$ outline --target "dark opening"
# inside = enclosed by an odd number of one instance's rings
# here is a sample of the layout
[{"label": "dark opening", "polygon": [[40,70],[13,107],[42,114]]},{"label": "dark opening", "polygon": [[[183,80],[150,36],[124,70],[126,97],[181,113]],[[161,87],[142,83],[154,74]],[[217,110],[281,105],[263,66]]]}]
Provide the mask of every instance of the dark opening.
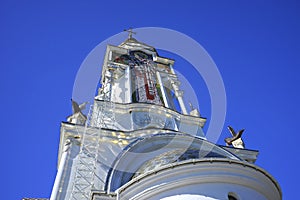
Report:
[{"label": "dark opening", "polygon": [[235,194],[230,192],[228,195],[228,200],[238,200],[238,199]]}]

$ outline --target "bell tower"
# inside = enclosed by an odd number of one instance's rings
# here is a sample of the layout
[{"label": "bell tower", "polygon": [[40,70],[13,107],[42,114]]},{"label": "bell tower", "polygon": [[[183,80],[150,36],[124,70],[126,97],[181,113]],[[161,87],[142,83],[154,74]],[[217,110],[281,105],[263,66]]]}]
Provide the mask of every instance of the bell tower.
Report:
[{"label": "bell tower", "polygon": [[240,140],[240,134],[233,134],[234,138],[230,138],[226,141],[229,146],[216,145],[207,140],[202,129],[206,121],[195,108],[188,112],[184,100],[184,92],[180,90],[180,82],[174,70],[174,60],[160,56],[154,47],[136,40],[133,36],[134,32],[130,28],[128,38],[118,46],[108,45],[105,54],[101,75],[100,86],[87,115],[82,112],[86,103],[79,104],[72,100],[73,114],[69,116],[67,122],[62,122],[58,160],[58,170],[50,200],[92,200],[155,199],[169,200],[176,199],[281,199],[281,191],[279,186],[272,176],[262,169],[254,165],[258,151],[231,146],[236,140]]}]

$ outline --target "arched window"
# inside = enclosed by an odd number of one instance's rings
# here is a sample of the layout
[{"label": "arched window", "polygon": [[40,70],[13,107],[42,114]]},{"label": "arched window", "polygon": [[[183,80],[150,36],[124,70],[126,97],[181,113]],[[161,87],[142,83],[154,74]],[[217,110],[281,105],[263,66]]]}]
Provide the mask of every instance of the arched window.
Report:
[{"label": "arched window", "polygon": [[239,200],[236,194],[232,192],[229,192],[228,195],[228,200]]}]

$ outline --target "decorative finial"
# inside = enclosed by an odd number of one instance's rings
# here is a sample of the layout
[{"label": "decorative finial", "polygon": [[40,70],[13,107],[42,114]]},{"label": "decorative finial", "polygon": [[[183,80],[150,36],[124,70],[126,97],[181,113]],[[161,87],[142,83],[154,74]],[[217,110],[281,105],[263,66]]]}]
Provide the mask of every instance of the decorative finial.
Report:
[{"label": "decorative finial", "polygon": [[189,102],[190,109],[193,110],[194,110],[194,108],[191,102]]},{"label": "decorative finial", "polygon": [[226,138],[225,141],[227,146],[231,145],[236,148],[239,148],[244,149],[245,147],[244,143],[241,137],[243,132],[244,132],[245,129],[243,129],[239,131],[238,130],[237,134],[231,126],[229,126],[227,127],[232,135],[232,137],[230,138]]},{"label": "decorative finial", "polygon": [[194,108],[194,107],[191,102],[189,102],[190,110],[191,110],[190,113],[191,116],[200,117],[200,114],[197,108]]},{"label": "decorative finial", "polygon": [[124,31],[128,32],[128,39],[132,39],[132,34],[136,34],[136,32],[133,32],[133,28],[131,27],[128,29],[124,29]]},{"label": "decorative finial", "polygon": [[77,102],[72,99],[71,98],[72,104],[72,108],[73,114],[79,113],[80,112],[85,109],[87,104],[89,103],[87,102],[85,102],[79,105],[78,104]]},{"label": "decorative finial", "polygon": [[68,122],[76,124],[81,124],[83,125],[86,121],[87,117],[82,112],[85,108],[88,103],[89,102],[85,102],[79,105],[77,102],[72,99],[71,98],[72,104],[72,108],[73,114],[68,117],[67,118]]}]

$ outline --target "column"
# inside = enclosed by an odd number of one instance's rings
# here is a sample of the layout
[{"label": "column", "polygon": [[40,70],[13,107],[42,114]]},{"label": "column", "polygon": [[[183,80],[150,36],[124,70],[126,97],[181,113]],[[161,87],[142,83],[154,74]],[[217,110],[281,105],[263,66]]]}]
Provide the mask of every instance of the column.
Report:
[{"label": "column", "polygon": [[164,103],[164,106],[168,108],[169,108],[169,106],[166,96],[166,94],[163,83],[162,82],[161,76],[159,72],[157,71],[156,70],[156,74],[160,87],[160,88],[162,95]]},{"label": "column", "polygon": [[63,181],[62,182],[64,171],[65,173],[66,161],[67,159],[70,151],[69,151],[72,144],[72,141],[69,139],[68,138],[65,142],[63,151],[61,156],[59,165],[57,173],[54,184],[51,195],[50,200],[56,200],[59,194],[60,190],[60,185]]},{"label": "column", "polygon": [[[175,81],[171,79],[171,83],[174,90],[175,95],[179,103],[182,113],[186,115],[188,114],[186,108],[184,104],[183,97],[182,99],[183,95],[183,91],[181,91],[179,90],[179,86],[178,82],[175,82]],[[172,65],[170,65],[171,73],[177,77],[173,68]]]},{"label": "column", "polygon": [[126,78],[129,79],[125,82],[127,83],[126,87],[128,91],[127,92],[128,94],[127,95],[128,101],[125,103],[132,103],[132,90],[131,86],[132,88],[131,75],[130,67],[129,65],[126,69],[125,74],[126,72]]}]

